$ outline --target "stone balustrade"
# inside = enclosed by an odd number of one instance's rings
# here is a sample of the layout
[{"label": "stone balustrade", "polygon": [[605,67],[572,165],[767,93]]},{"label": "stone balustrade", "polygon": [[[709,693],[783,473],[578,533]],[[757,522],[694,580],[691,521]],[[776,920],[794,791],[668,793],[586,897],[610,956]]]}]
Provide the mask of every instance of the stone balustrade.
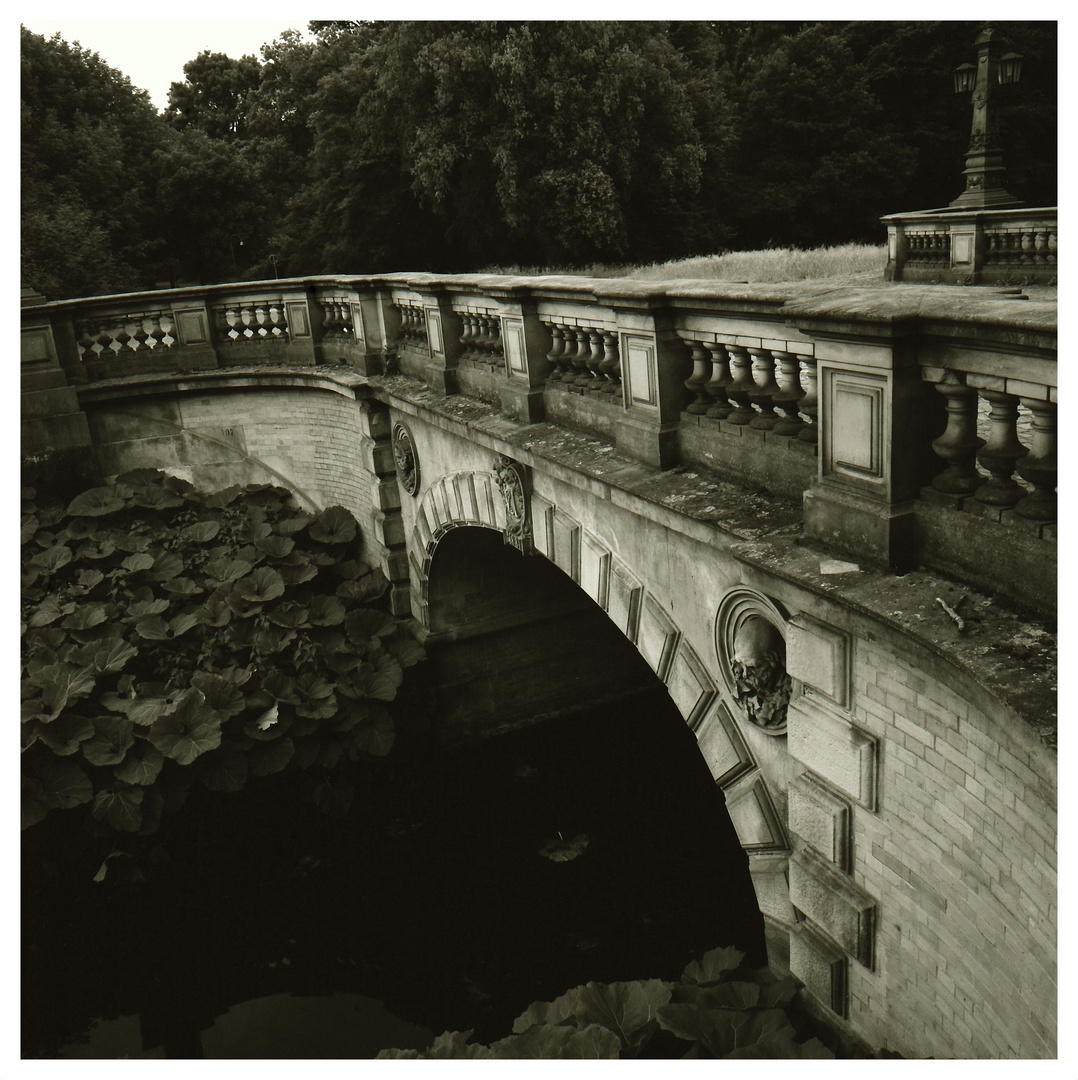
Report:
[{"label": "stone balustrade", "polygon": [[[192,372],[264,364],[344,364],[373,379],[396,373],[442,393],[471,396],[524,423],[542,420],[606,440],[622,455],[656,468],[699,467],[805,505],[805,534],[868,563],[888,564],[983,558],[992,542],[970,532],[992,527],[1055,543],[1055,304],[1021,301],[987,290],[933,288],[828,290],[817,285],[753,286],[716,282],[659,283],[614,279],[394,274],[249,283],[37,304],[24,310],[24,341],[48,341],[53,363],[73,387],[119,376]],[[1055,258],[1047,228],[1031,231],[1007,230],[1006,258]],[[916,259],[937,259],[955,233],[909,231],[907,239]]]},{"label": "stone balustrade", "polygon": [[888,215],[881,219],[888,229],[888,261],[885,273],[887,280],[911,282],[937,282],[957,284],[1036,284],[1055,283],[1057,275],[1058,212],[1056,207],[995,210],[957,210],[946,208]]}]

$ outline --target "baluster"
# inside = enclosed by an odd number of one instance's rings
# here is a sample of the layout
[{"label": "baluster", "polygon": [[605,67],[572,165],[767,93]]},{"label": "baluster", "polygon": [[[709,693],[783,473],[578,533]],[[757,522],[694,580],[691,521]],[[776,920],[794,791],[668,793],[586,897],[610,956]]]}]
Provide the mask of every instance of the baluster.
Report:
[{"label": "baluster", "polygon": [[771,403],[783,413],[773,428],[774,433],[781,436],[793,436],[798,434],[804,426],[798,415],[797,404],[802,395],[799,379],[799,366],[797,357],[792,353],[784,351],[774,351],[779,370],[777,380],[780,390]]},{"label": "baluster", "polygon": [[577,349],[571,360],[571,369],[565,379],[565,383],[579,388],[581,375],[586,371],[587,360],[590,354],[591,346],[588,328],[580,327],[577,332]]},{"label": "baluster", "polygon": [[461,355],[461,360],[472,360],[471,356],[475,330],[472,313],[461,312],[460,316],[462,324],[462,332],[459,338],[459,341],[463,348]]},{"label": "baluster", "polygon": [[81,351],[81,358],[84,362],[96,358],[93,349],[95,340],[90,327],[83,325],[78,329],[78,345]]},{"label": "baluster", "polygon": [[999,235],[993,232],[985,234],[986,245],[985,266],[994,266],[999,260]]},{"label": "baluster", "polygon": [[501,324],[500,317],[496,315],[487,315],[489,350],[490,354],[488,361],[493,369],[504,365],[504,355],[501,338]]},{"label": "baluster", "polygon": [[989,438],[977,455],[977,462],[990,473],[990,478],[975,491],[975,498],[980,502],[995,506],[1013,506],[1027,494],[1013,478],[1016,461],[1027,453],[1027,448],[1017,439],[1018,398],[1004,392],[981,388],[980,393],[990,403]]},{"label": "baluster", "polygon": [[726,344],[726,348],[730,358],[731,382],[727,389],[727,395],[734,404],[734,408],[727,418],[729,422],[738,425],[749,425],[756,414],[751,407],[750,400],[756,389],[752,376],[752,359],[747,349],[739,345]]},{"label": "baluster", "polygon": [[159,339],[160,344],[167,348],[171,348],[176,339],[171,335],[174,325],[169,312],[163,312],[158,315],[157,321],[161,329],[161,335]]},{"label": "baluster", "polygon": [[689,347],[693,370],[689,378],[684,381],[685,386],[693,396],[692,402],[688,404],[685,411],[690,414],[699,415],[705,415],[710,405],[710,401],[704,388],[709,377],[710,359],[708,351],[704,345],[690,339],[684,343]]},{"label": "baluster", "polygon": [[479,313],[473,314],[473,320],[475,329],[474,340],[474,350],[473,359],[478,363],[485,363],[487,359],[487,329],[484,316]]},{"label": "baluster", "polygon": [[247,303],[241,306],[240,316],[244,327],[243,334],[244,339],[250,340],[255,336],[255,332],[253,328],[254,318],[253,307]]},{"label": "baluster", "polygon": [[1038,229],[1034,234],[1034,262],[1039,266],[1044,266],[1047,262],[1047,255],[1048,245],[1047,232],[1042,229]]},{"label": "baluster", "polygon": [[133,337],[135,343],[132,347],[134,351],[139,351],[147,348],[147,342],[152,324],[148,316],[140,316],[136,322]]},{"label": "baluster", "polygon": [[1047,232],[1047,244],[1048,246],[1047,261],[1049,265],[1055,265],[1057,261],[1057,233],[1054,229]]},{"label": "baluster", "polygon": [[576,385],[586,392],[599,391],[605,381],[599,369],[603,359],[603,337],[601,328],[592,328],[588,330],[589,346],[589,351],[585,359],[585,367],[576,381]]},{"label": "baluster", "polygon": [[283,333],[282,309],[276,302],[271,301],[268,310],[268,318],[271,336],[276,337],[281,337]]},{"label": "baluster", "polygon": [[1056,432],[1056,404],[1050,401],[1024,398],[1020,400],[1032,413],[1031,447],[1029,453],[1017,462],[1018,474],[1033,487],[1034,491],[1016,504],[1015,509],[1020,516],[1039,521],[1051,521],[1056,519],[1057,513],[1056,495],[1057,471]]},{"label": "baluster", "polygon": [[1020,235],[1021,261],[1022,265],[1032,265],[1033,261],[1034,245],[1032,233],[1023,230]]},{"label": "baluster", "polygon": [[260,303],[254,307],[254,319],[257,326],[255,333],[260,338],[265,338],[268,334],[266,327],[266,310],[264,304]]},{"label": "baluster", "polygon": [[116,358],[123,348],[123,344],[120,339],[120,335],[124,334],[122,322],[109,331],[109,335],[110,339],[108,348],[113,354]]},{"label": "baluster", "polygon": [[605,394],[620,394],[621,390],[620,371],[620,363],[617,333],[605,330],[603,334],[604,350],[603,360],[600,369],[605,378],[601,391]]},{"label": "baluster", "polygon": [[798,403],[798,412],[806,424],[797,435],[799,440],[814,444],[818,443],[818,394],[817,361],[813,354],[795,354],[799,362],[801,371],[801,383],[805,391]]},{"label": "baluster", "polygon": [[966,387],[965,374],[949,370],[934,388],[946,398],[947,425],[942,435],[932,442],[933,451],[947,463],[947,468],[932,480],[932,487],[942,492],[959,495],[971,494],[980,486],[982,480],[975,466],[975,455],[985,442],[976,434],[977,391]]},{"label": "baluster", "polygon": [[712,369],[711,377],[703,388],[713,400],[706,413],[709,418],[726,419],[735,407],[727,398],[726,391],[730,383],[730,379],[727,349],[722,343],[707,343]]},{"label": "baluster", "polygon": [[752,419],[749,426],[758,430],[773,430],[779,419],[774,410],[773,399],[780,391],[774,375],[775,361],[770,350],[761,347],[748,349],[753,358],[752,369],[756,388],[750,396],[751,401],[759,411]]},{"label": "baluster", "polygon": [[482,336],[480,340],[480,347],[484,351],[480,361],[492,367],[498,362],[495,353],[497,346],[497,329],[494,319],[488,314],[484,314],[479,317],[482,329]]},{"label": "baluster", "polygon": [[556,382],[560,380],[560,374],[559,361],[564,354],[567,344],[563,328],[555,323],[548,323],[552,338],[552,346],[546,357],[549,364],[547,378],[549,382]]}]

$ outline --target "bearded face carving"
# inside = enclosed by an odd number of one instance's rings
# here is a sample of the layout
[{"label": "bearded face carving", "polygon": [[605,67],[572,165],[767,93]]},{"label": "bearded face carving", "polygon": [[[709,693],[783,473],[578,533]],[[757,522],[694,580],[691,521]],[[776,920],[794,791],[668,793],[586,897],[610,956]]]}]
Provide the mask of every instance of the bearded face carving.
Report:
[{"label": "bearded face carving", "polygon": [[737,701],[746,711],[753,723],[775,734],[785,728],[791,689],[791,680],[785,669],[785,642],[777,628],[761,616],[751,615],[740,624],[734,637],[730,669],[735,682],[734,694]]}]

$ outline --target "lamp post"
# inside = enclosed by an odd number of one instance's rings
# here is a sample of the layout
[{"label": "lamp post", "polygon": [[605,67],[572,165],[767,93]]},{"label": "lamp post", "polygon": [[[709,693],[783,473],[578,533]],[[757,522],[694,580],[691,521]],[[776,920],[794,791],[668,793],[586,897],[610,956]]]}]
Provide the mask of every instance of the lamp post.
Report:
[{"label": "lamp post", "polygon": [[972,94],[973,118],[964,174],[966,179],[965,191],[949,205],[958,209],[977,209],[1018,206],[1023,205],[1003,188],[1002,175],[1004,171],[1002,151],[999,145],[998,127],[992,105],[992,93],[996,86],[1019,82],[1022,57],[1014,53],[1000,54],[1003,45],[995,31],[987,24],[974,43],[978,53],[977,65],[965,63],[954,70],[955,92]]}]

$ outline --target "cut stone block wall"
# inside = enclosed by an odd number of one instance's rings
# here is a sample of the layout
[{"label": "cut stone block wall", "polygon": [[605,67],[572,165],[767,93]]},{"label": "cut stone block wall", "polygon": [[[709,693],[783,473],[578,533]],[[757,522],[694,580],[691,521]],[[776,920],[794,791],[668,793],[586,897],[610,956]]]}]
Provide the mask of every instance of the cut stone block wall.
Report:
[{"label": "cut stone block wall", "polygon": [[[791,865],[791,897],[811,932],[792,941],[792,965],[818,1001],[842,1016],[861,1037],[909,1057],[1051,1057],[1055,1055],[1056,969],[1056,798],[1054,758],[1023,725],[947,665],[894,634],[851,634],[853,686],[851,708],[839,709],[819,687],[833,687],[832,667],[819,661],[823,650],[791,649],[791,673],[807,685],[791,709],[791,752],[809,766],[792,786],[790,827],[800,848]],[[871,954],[860,955],[861,903],[828,901],[839,878],[875,904]],[[865,777],[873,773],[874,798],[866,798]],[[835,945],[846,957],[842,971],[835,966]],[[818,661],[798,667],[799,657]],[[822,972],[835,977],[824,986]]]}]

